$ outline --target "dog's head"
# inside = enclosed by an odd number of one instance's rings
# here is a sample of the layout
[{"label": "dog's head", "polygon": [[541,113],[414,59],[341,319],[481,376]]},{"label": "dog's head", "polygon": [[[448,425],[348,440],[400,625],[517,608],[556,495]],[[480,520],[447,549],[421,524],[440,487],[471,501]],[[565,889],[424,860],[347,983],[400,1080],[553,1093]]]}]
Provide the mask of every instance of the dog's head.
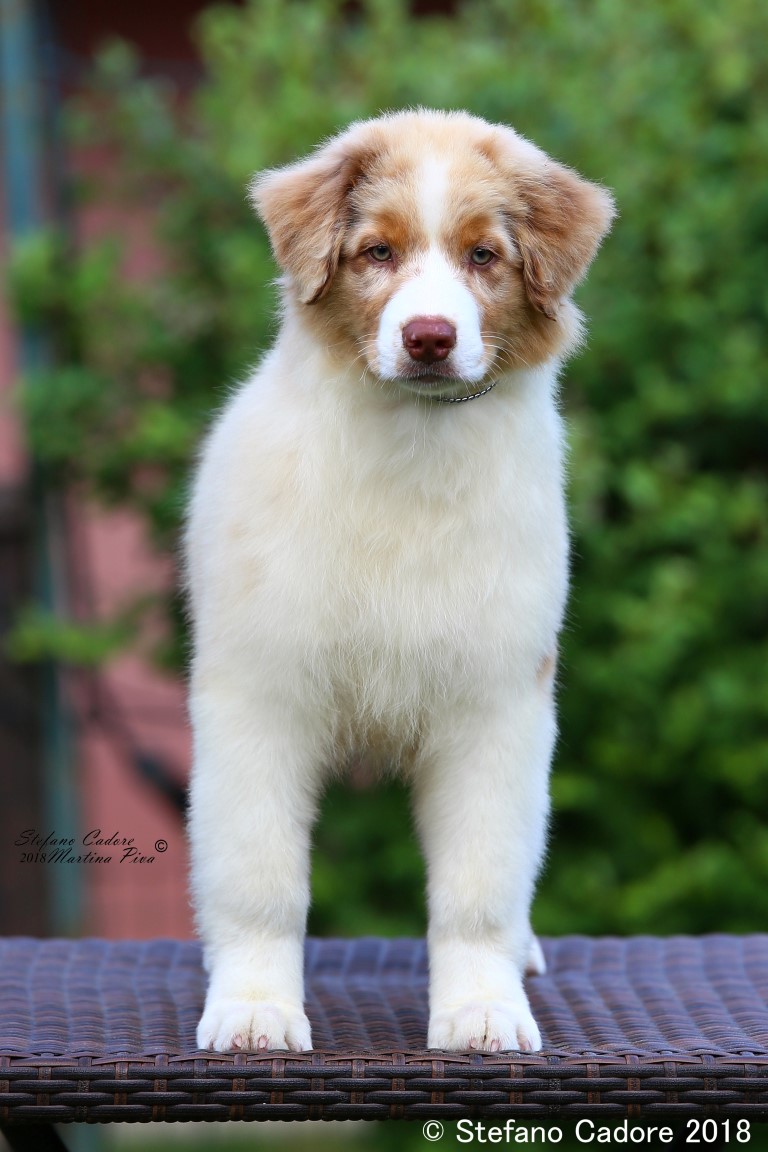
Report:
[{"label": "dog's head", "polygon": [[250,189],[253,203],[266,224],[288,295],[323,329],[325,341],[360,356],[376,377],[428,395],[443,395],[467,385],[474,389],[507,368],[533,365],[569,351],[579,336],[579,315],[569,296],[587,269],[615,214],[610,193],[553,160],[511,129],[463,114],[414,110],[355,124],[302,162],[255,176]]}]

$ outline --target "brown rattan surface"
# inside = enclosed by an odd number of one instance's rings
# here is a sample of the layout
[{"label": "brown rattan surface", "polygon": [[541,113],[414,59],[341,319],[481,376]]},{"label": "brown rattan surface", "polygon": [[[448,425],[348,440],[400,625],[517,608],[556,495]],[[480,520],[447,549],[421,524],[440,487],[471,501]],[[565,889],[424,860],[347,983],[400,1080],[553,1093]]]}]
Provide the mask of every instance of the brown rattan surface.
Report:
[{"label": "brown rattan surface", "polygon": [[627,1116],[729,1114],[768,1118],[768,935],[699,937],[543,940],[549,971],[528,981],[529,995],[546,1042],[542,1053],[452,1054],[426,1050],[427,970],[424,942],[408,940],[309,940],[307,947],[307,996],[316,1049],[313,1053],[217,1054],[197,1050],[193,1036],[203,1001],[205,980],[196,943],[165,940],[133,942],[8,939],[0,941],[0,1122],[273,1119],[578,1115]]}]

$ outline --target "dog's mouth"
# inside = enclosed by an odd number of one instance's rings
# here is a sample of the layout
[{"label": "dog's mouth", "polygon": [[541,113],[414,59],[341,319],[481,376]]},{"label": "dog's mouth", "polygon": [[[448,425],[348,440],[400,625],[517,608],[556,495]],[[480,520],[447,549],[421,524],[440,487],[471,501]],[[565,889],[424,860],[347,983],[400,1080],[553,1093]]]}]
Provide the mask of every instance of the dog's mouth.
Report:
[{"label": "dog's mouth", "polygon": [[414,395],[437,399],[453,397],[458,394],[475,391],[479,383],[457,373],[450,368],[432,365],[428,368],[413,368],[399,374],[390,381],[400,388]]}]

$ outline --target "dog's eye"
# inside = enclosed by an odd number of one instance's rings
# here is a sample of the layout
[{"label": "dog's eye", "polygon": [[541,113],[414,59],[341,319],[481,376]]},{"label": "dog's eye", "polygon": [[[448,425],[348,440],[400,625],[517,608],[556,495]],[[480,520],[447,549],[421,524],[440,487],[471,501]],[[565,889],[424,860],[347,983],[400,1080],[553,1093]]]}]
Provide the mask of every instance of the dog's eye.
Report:
[{"label": "dog's eye", "polygon": [[489,264],[494,260],[495,256],[494,252],[489,248],[482,246],[478,246],[471,251],[470,258],[472,263],[478,266],[485,266]]},{"label": "dog's eye", "polygon": [[392,251],[388,245],[380,243],[368,248],[367,252],[373,260],[382,263],[392,260]]}]

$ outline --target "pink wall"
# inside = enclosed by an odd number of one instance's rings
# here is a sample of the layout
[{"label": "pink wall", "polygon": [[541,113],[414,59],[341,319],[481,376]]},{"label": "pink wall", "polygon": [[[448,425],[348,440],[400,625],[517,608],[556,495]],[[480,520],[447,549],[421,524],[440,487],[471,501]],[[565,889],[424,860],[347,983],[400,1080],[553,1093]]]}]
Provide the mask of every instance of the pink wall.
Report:
[{"label": "pink wall", "polygon": [[[137,652],[113,660],[102,674],[108,689],[107,705],[95,719],[89,719],[80,702],[79,768],[82,829],[101,829],[105,837],[132,838],[137,854],[115,851],[112,862],[84,867],[86,920],[83,932],[110,937],[190,936],[192,931],[186,888],[187,859],[183,825],[178,815],[161,796],[133,770],[122,736],[126,731],[133,746],[153,752],[175,771],[178,782],[184,782],[189,754],[183,683],[156,670]],[[95,598],[95,617],[106,615],[130,601],[138,593],[157,591],[173,578],[171,559],[151,553],[136,518],[126,512],[106,513],[90,505],[77,508],[79,539],[85,542]],[[110,710],[113,702],[120,711],[117,726]],[[165,842],[167,851],[155,850],[155,842]],[[139,856],[154,857],[151,862],[139,863]]]},{"label": "pink wall", "polygon": [[[95,718],[88,716],[80,693],[79,771],[83,830],[101,829],[105,835],[133,841],[137,854],[114,853],[112,862],[85,867],[86,932],[109,937],[190,936],[192,931],[186,886],[187,860],[181,817],[135,772],[123,738],[126,734],[131,745],[159,756],[183,784],[190,759],[183,682],[159,672],[143,654],[151,648],[152,628],[147,635],[138,636],[133,650],[111,662],[101,674],[107,689],[107,704]],[[153,552],[136,517],[128,511],[108,511],[83,502],[73,509],[73,532],[77,550],[74,562],[86,565],[93,603],[76,607],[96,619],[109,618],[138,597],[161,591],[174,582],[174,557]],[[121,236],[130,258],[124,274],[138,281],[162,274],[162,256],[151,243],[150,215],[128,215],[125,209],[102,203],[82,208],[76,222],[77,241],[83,245],[109,233]],[[77,158],[80,170],[109,162],[109,157],[89,155]],[[167,844],[167,851],[156,851],[155,843]],[[147,863],[137,862],[137,855],[147,857]]]},{"label": "pink wall", "polygon": [[[187,863],[183,827],[179,815],[132,769],[123,738],[164,758],[182,783],[190,763],[183,683],[154,669],[142,654],[142,637],[136,650],[115,660],[100,673],[109,689],[110,707],[92,715],[92,697],[78,674],[67,674],[67,685],[76,721],[75,773],[81,813],[81,835],[100,829],[102,836],[123,838],[153,862],[141,863],[114,846],[89,845],[94,854],[112,855],[112,862],[53,866],[78,868],[85,898],[82,933],[113,937],[190,936],[192,929],[186,885]],[[101,618],[139,594],[157,591],[173,579],[173,558],[152,552],[138,521],[127,512],[108,512],[81,501],[69,507],[75,532],[70,543],[78,551],[73,562],[88,565],[93,604],[72,606],[76,614]],[[203,0],[169,0],[160,7],[116,0],[107,6],[94,0],[70,0],[54,3],[54,18],[68,56],[84,59],[107,34],[127,35],[150,59],[189,62],[195,54],[189,32],[191,18],[204,6]],[[24,483],[29,467],[20,421],[9,402],[17,380],[16,337],[5,300],[0,298],[0,485],[13,487]],[[75,225],[83,241],[113,229],[132,234],[130,276],[141,277],[156,272],[161,261],[149,238],[146,218],[124,218],[107,205],[81,213]],[[114,703],[121,719],[117,732],[110,711]],[[7,239],[0,215],[0,241],[4,249]]]},{"label": "pink wall", "polygon": [[[27,460],[20,423],[14,408],[13,393],[17,370],[15,337],[8,307],[8,302],[4,291],[0,291],[0,487],[11,488],[22,482],[26,475]],[[5,267],[7,263],[8,240],[4,220],[4,205],[0,195],[0,266]]]}]

